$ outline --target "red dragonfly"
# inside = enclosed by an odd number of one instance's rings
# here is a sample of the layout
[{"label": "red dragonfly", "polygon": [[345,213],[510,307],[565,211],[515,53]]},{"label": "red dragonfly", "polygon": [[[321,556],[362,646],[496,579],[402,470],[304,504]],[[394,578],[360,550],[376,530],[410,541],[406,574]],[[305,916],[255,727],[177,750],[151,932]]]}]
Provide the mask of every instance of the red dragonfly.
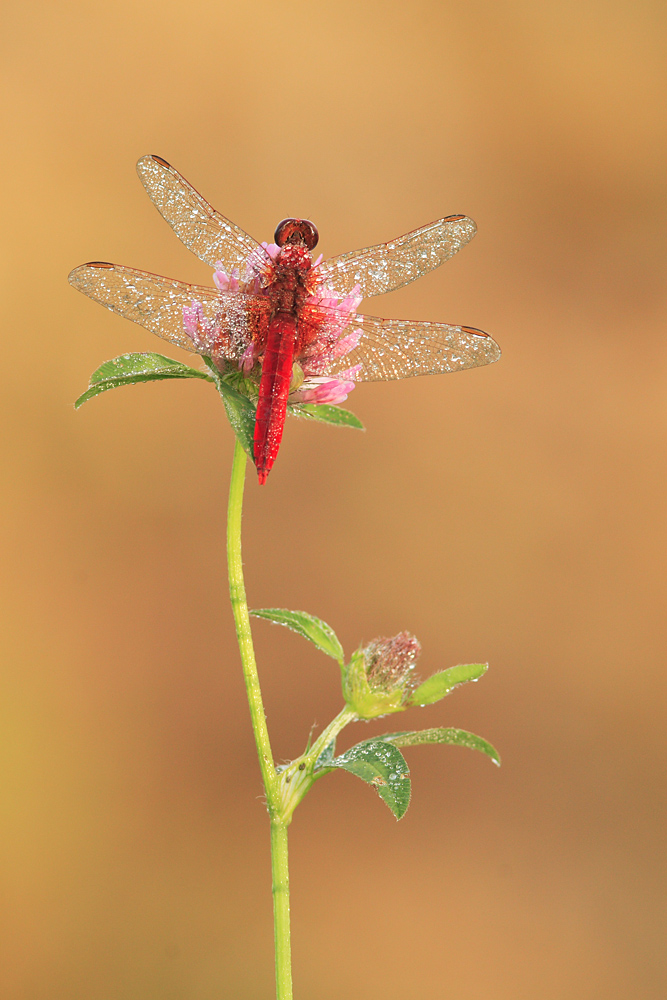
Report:
[{"label": "red dragonfly", "polygon": [[254,459],[260,483],[264,483],[279,451],[288,403],[341,403],[357,382],[387,380],[453,371],[489,364],[500,358],[500,348],[489,335],[475,328],[359,315],[356,311],[362,298],[399,288],[442,264],[473,238],[476,230],[473,220],[461,215],[448,216],[393,241],[314,262],[311,253],[318,241],[317,229],[309,220],[285,219],[277,226],[273,244],[261,244],[220,214],[164,158],[148,155],[138,160],[137,171],[153,203],[186,247],[214,269],[214,287],[195,285],[106,262],[90,262],[74,269],[68,279],[75,288],[114,311],[185,350],[210,358],[223,375],[242,374],[257,400],[254,436]]}]

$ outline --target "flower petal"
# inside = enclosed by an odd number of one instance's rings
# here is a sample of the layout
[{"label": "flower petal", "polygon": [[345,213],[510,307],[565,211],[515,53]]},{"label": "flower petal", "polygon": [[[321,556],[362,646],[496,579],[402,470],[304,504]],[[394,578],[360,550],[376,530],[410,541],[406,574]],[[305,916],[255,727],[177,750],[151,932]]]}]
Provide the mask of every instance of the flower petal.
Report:
[{"label": "flower petal", "polygon": [[343,381],[339,379],[313,379],[308,380],[298,391],[290,395],[290,401],[308,403],[326,403],[337,405],[346,400],[348,395],[355,387],[355,383],[351,381]]}]

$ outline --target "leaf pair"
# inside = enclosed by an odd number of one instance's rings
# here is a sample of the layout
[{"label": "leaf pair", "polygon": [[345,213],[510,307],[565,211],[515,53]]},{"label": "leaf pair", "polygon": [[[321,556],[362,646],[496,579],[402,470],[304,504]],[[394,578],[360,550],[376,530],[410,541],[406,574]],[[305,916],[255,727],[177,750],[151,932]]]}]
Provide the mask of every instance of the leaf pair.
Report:
[{"label": "leaf pair", "polygon": [[331,757],[327,761],[326,752],[319,757],[317,770],[339,768],[346,770],[372,785],[398,820],[403,817],[409,805],[411,790],[408,765],[397,747],[431,744],[442,744],[457,745],[479,750],[489,756],[499,766],[500,757],[492,745],[477,735],[463,730],[448,728],[435,728],[420,731],[391,733],[360,743],[338,757],[333,757],[333,748],[329,750]]},{"label": "leaf pair", "polygon": [[[76,409],[92,398],[111,389],[136,383],[181,378],[199,378],[214,383],[222,398],[229,421],[238,440],[249,457],[253,460],[253,450],[255,407],[249,398],[241,393],[226,381],[210,358],[204,358],[208,371],[197,370],[160,354],[152,353],[133,353],[120,356],[103,364],[91,375],[89,387],[74,403]],[[294,415],[334,425],[363,429],[363,425],[354,414],[337,406],[326,404],[292,404],[289,409]]]}]

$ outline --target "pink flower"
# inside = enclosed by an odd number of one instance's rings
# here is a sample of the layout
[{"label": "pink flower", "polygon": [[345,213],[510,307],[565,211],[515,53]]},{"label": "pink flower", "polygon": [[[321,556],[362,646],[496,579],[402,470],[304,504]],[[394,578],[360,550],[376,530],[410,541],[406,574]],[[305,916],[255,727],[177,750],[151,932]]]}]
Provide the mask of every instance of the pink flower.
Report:
[{"label": "pink flower", "polygon": [[309,301],[315,304],[334,309],[342,317],[346,316],[349,318],[357,309],[363,298],[359,294],[361,286],[357,284],[345,298],[341,299],[337,296],[333,290],[323,285],[318,293],[310,297]]},{"label": "pink flower", "polygon": [[421,652],[421,644],[410,632],[404,631],[391,638],[377,638],[362,649],[366,665],[366,675],[372,689],[390,691],[398,687],[404,687],[413,672],[415,663]]},{"label": "pink flower", "polygon": [[[362,332],[359,328],[339,340],[335,346],[333,352],[335,357],[342,357],[355,347],[357,346],[361,337]],[[361,365],[355,366],[355,372],[361,370]]]},{"label": "pink flower", "polygon": [[213,277],[214,284],[222,292],[237,292],[239,289],[239,271],[238,267],[234,268],[229,276],[225,271],[222,262],[217,262]]},{"label": "pink flower", "polygon": [[276,260],[279,254],[281,249],[279,245],[272,243],[262,242],[261,246],[267,251],[272,260]]},{"label": "pink flower", "polygon": [[337,405],[346,400],[348,395],[355,387],[355,382],[337,379],[309,378],[299,390],[290,394],[290,402],[309,403],[321,404],[325,403]]},{"label": "pink flower", "polygon": [[[322,308],[317,335],[298,359],[304,378],[302,385],[290,395],[290,402],[303,403],[327,403],[338,406],[355,387],[354,379],[362,365],[357,365],[333,378],[326,376],[325,372],[333,362],[347,354],[357,346],[362,334],[360,329],[345,333],[352,323],[361,299],[358,285],[342,299],[328,286],[322,285],[309,297],[306,304]],[[221,261],[217,262],[213,277],[214,284],[221,293],[248,293],[261,295],[267,283],[267,273],[271,272],[265,255],[275,262],[281,250],[276,243],[261,243],[266,254],[256,252],[249,255],[245,263],[245,276],[241,278],[238,266],[227,274]],[[217,363],[229,358],[230,335],[213,322],[206,319],[202,303],[193,299],[192,305],[183,309],[184,328],[198,352],[211,356]],[[258,358],[257,345],[252,341],[243,349],[237,367],[246,374],[252,370]]]},{"label": "pink flower", "polygon": [[[362,331],[358,329],[343,337],[340,336],[342,330],[335,324],[333,328],[325,329],[308,348],[306,353],[300,359],[300,363],[306,378],[322,376],[332,363],[332,362],[350,352],[358,344]],[[354,375],[360,370],[360,366],[355,366]]]},{"label": "pink flower", "polygon": [[197,350],[203,353],[210,353],[211,339],[215,331],[213,326],[204,316],[202,303],[193,299],[191,307],[183,306],[183,318],[185,331],[192,340]]},{"label": "pink flower", "polygon": [[229,346],[229,338],[216,324],[205,317],[202,303],[193,299],[192,305],[183,307],[183,320],[185,332],[189,336],[198,352],[211,357],[216,364],[224,362]]},{"label": "pink flower", "polygon": [[[244,282],[240,290],[246,292],[258,294],[266,283],[266,275],[268,268],[266,259],[266,255],[257,251],[250,254],[246,260]],[[277,244],[263,242],[261,245],[268,255],[271,261],[275,261],[281,249]]]},{"label": "pink flower", "polygon": [[249,373],[252,369],[256,360],[255,355],[255,344],[251,341],[246,348],[239,361],[239,369],[243,371],[245,374]]},{"label": "pink flower", "polygon": [[354,381],[357,375],[361,370],[363,365],[360,363],[339,374],[338,378],[342,380],[349,380]]},{"label": "pink flower", "polygon": [[[358,284],[343,300],[336,296],[334,291],[324,285],[308,299],[309,304],[321,307],[323,315],[327,315],[326,321],[322,322],[318,335],[300,361],[305,377],[317,377],[323,375],[332,362],[348,353],[357,346],[363,332],[358,329],[345,334],[345,330],[354,323],[354,317],[361,300]],[[338,376],[339,382],[345,376]],[[356,367],[355,374],[360,369]]]}]

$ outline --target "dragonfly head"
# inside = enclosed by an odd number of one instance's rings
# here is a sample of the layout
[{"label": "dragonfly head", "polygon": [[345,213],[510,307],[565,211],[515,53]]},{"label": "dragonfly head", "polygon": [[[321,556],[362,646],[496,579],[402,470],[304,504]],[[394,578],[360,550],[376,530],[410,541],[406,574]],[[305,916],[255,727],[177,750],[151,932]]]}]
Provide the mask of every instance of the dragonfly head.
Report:
[{"label": "dragonfly head", "polygon": [[274,240],[277,245],[282,247],[288,244],[304,245],[311,252],[317,244],[319,237],[318,231],[314,224],[308,220],[292,219],[285,219],[278,224],[275,232]]}]

